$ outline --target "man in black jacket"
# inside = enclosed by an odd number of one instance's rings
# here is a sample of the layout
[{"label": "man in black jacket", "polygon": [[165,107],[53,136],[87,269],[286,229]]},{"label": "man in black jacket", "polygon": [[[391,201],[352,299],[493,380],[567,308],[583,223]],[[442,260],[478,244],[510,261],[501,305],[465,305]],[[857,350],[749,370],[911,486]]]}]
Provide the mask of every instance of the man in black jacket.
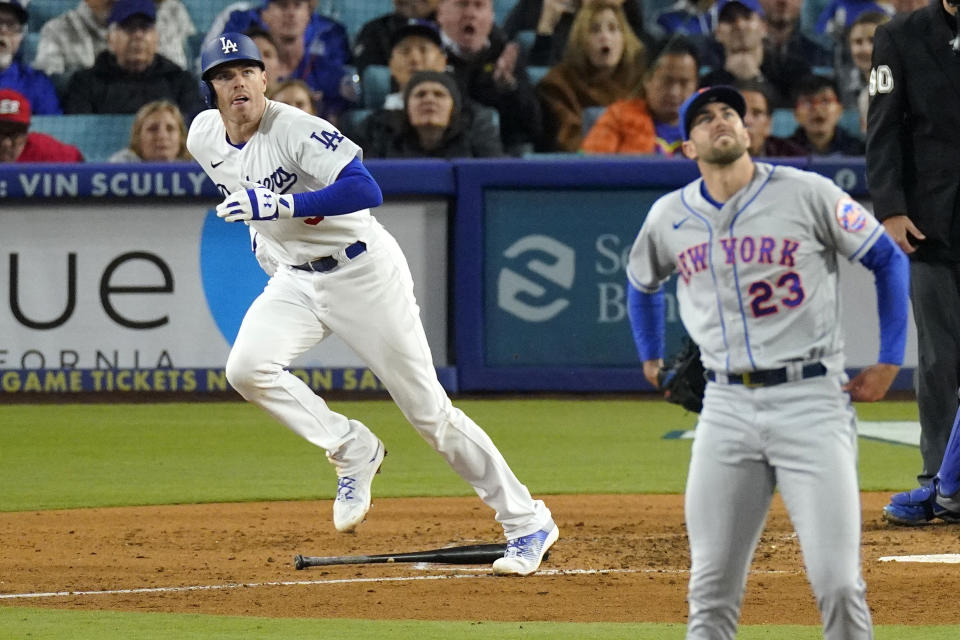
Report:
[{"label": "man in black jacket", "polygon": [[134,113],[143,105],[156,100],[165,99],[177,104],[187,121],[203,109],[196,78],[157,52],[158,41],[154,3],[152,0],[118,0],[110,13],[108,31],[108,49],[97,56],[93,67],[75,72],[71,78],[64,95],[63,106],[64,113]]},{"label": "man in black jacket", "polygon": [[510,155],[521,155],[527,151],[532,151],[534,142],[539,139],[542,123],[539,103],[526,71],[517,43],[507,41],[501,29],[495,25],[492,0],[440,0],[437,10],[437,19],[448,60],[465,96],[481,104],[495,109],[499,112],[501,134],[504,150]]},{"label": "man in black jacket", "polygon": [[[921,428],[922,471],[917,478],[923,486],[932,484],[941,465],[958,405],[957,391],[960,384],[960,182],[960,46],[957,39],[957,0],[941,0],[913,12],[899,15],[875,31],[870,79],[866,161],[868,182],[876,215],[891,236],[911,258],[911,296],[918,337],[918,400]],[[924,524],[935,517],[947,520],[933,506],[915,509],[913,518],[900,495],[885,510],[885,518],[898,524]],[[929,498],[937,492],[918,492]]]}]

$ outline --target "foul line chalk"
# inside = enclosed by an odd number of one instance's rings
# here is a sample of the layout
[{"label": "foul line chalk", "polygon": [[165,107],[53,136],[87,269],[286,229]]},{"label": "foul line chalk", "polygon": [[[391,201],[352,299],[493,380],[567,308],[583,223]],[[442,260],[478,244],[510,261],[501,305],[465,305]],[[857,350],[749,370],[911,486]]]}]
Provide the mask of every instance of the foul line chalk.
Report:
[{"label": "foul line chalk", "polygon": [[[193,592],[202,591],[218,591],[264,587],[324,585],[343,584],[404,582],[434,580],[464,579],[492,577],[490,567],[475,569],[476,573],[463,573],[465,568],[452,568],[448,570],[459,572],[445,575],[430,575],[332,579],[305,581],[278,581],[255,583],[232,583],[217,585],[203,585],[80,591],[65,591],[7,594],[0,594],[0,600],[33,599],[63,597],[145,594]],[[639,573],[672,575],[689,573],[687,569],[548,569],[538,571],[535,576],[566,576],[589,575],[631,574]],[[782,574],[796,574],[800,571],[771,570],[750,572],[767,575]],[[443,568],[417,563],[414,568],[439,570]]]},{"label": "foul line chalk", "polygon": [[887,556],[878,558],[882,562],[899,562],[930,563],[960,564],[960,554],[930,554],[926,555]]},{"label": "foul line chalk", "polygon": [[[331,579],[308,581],[280,581],[256,583],[231,583],[219,585],[198,585],[175,587],[162,587],[83,591],[65,591],[10,594],[0,594],[0,599],[17,599],[84,596],[144,594],[227,590],[247,588],[282,586],[320,585],[381,582],[397,582],[470,578],[484,577],[484,574],[455,574],[449,575],[378,577]],[[621,573],[636,572],[632,570],[541,570],[536,575],[571,575]],[[484,572],[490,574],[490,569],[485,567]]]}]

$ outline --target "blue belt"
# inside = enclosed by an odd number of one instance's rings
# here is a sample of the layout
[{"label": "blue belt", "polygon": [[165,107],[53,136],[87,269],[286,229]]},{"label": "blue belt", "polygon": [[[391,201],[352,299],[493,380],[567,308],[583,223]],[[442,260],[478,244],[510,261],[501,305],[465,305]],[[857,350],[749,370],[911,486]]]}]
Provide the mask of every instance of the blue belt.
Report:
[{"label": "blue belt", "polygon": [[[760,370],[738,374],[725,374],[727,384],[741,384],[748,387],[759,387],[772,386],[788,382],[788,368],[779,368],[781,369]],[[824,364],[818,363],[804,365],[800,373],[800,379],[806,379],[826,375],[827,370]],[[717,381],[718,375],[712,369],[705,372],[706,380],[713,382]]]},{"label": "blue belt", "polygon": [[[327,272],[332,270],[339,266],[339,262],[335,257],[331,255],[298,265],[291,265],[296,269],[315,272]],[[345,254],[348,259],[353,259],[366,251],[366,244],[362,241],[358,241],[346,247]]]}]

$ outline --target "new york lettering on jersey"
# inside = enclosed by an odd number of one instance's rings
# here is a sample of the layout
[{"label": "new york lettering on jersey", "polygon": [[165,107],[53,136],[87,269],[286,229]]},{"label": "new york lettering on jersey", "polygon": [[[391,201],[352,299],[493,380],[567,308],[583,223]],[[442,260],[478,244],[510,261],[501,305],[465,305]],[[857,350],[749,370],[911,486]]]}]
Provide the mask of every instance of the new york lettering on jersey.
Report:
[{"label": "new york lettering on jersey", "polygon": [[[794,267],[796,263],[795,255],[800,246],[800,242],[787,238],[777,238],[770,236],[746,236],[742,238],[732,237],[719,239],[720,254],[724,257],[723,264],[729,265],[754,263]],[[708,269],[709,242],[703,242],[686,248],[677,254],[676,261],[679,273],[685,284],[689,284],[691,277]]]}]

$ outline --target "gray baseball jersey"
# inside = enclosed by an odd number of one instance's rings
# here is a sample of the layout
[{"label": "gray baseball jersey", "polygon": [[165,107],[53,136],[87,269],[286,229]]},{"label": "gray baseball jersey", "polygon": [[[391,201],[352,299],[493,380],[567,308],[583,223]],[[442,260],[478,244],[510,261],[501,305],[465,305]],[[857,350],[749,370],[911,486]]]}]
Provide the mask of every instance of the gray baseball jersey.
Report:
[{"label": "gray baseball jersey", "polygon": [[[805,567],[824,620],[824,637],[828,640],[870,640],[872,627],[860,567],[860,516],[856,466],[856,417],[842,386],[845,381],[837,295],[839,255],[854,261],[868,251],[884,231],[875,218],[829,180],[805,171],[757,162],[752,180],[719,208],[704,194],[702,178],[656,201],[632,247],[627,270],[632,287],[653,294],[672,273],[679,273],[677,293],[681,318],[689,334],[700,346],[705,367],[721,374],[708,384],[692,450],[685,494],[685,512],[691,555],[687,640],[733,640],[750,565],[775,488],[780,490],[803,549]],[[767,369],[787,369],[787,383],[764,386],[730,383],[726,375]],[[824,363],[828,374],[803,378],[801,364]]]},{"label": "gray baseball jersey", "polygon": [[839,320],[837,254],[856,260],[869,249],[883,231],[877,220],[827,178],[794,168],[758,163],[752,181],[719,209],[702,194],[700,179],[659,199],[652,208],[631,249],[627,272],[630,282],[640,291],[654,293],[673,272],[679,273],[677,289],[681,318],[692,339],[700,345],[705,367],[722,372],[741,372],[782,367],[791,362],[822,360],[832,372],[843,370],[842,343]]}]

